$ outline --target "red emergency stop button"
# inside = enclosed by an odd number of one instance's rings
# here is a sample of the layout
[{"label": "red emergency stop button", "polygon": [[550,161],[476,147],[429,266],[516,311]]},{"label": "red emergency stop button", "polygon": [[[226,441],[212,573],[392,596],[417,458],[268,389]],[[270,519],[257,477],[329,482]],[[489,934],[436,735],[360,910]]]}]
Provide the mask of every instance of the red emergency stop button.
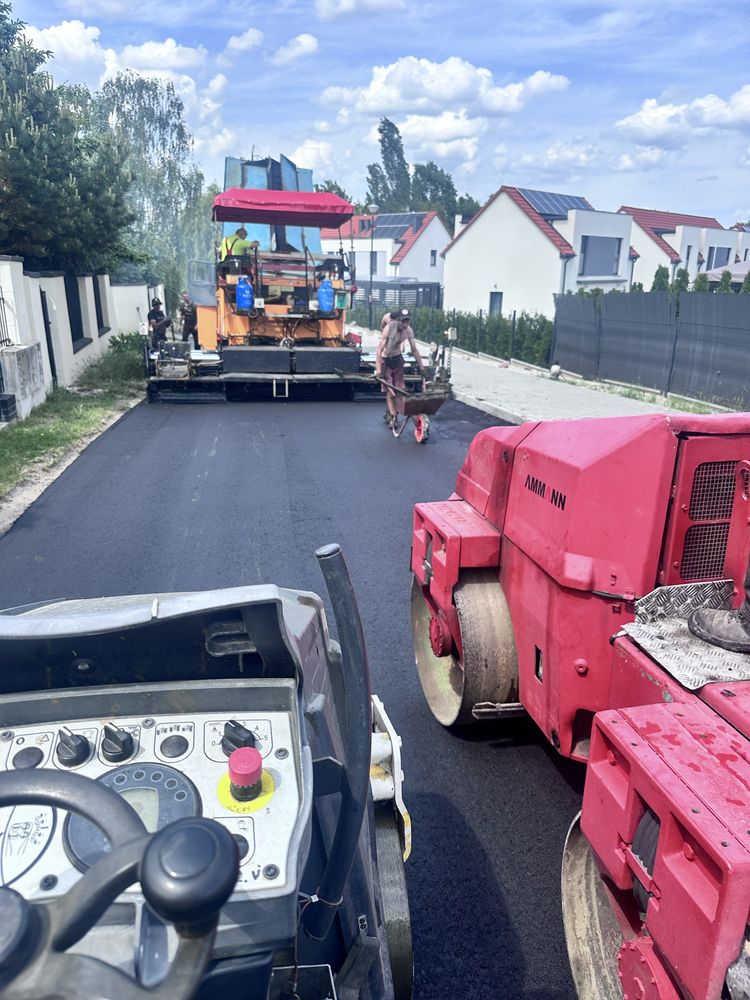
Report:
[{"label": "red emergency stop button", "polygon": [[231,795],[238,801],[249,801],[255,799],[262,791],[262,755],[255,747],[242,747],[233,751],[228,758],[228,765]]}]

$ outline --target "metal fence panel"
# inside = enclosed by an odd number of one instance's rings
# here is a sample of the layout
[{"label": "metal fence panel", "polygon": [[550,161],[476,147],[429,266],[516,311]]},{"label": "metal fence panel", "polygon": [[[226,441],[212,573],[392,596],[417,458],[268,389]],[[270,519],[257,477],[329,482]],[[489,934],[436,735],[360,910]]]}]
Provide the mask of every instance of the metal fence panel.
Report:
[{"label": "metal fence panel", "polygon": [[677,337],[671,386],[671,391],[693,397],[702,397],[733,407],[750,407],[750,296],[746,295],[690,292],[680,295],[679,327]]},{"label": "metal fence panel", "polygon": [[598,364],[598,314],[593,299],[575,295],[556,295],[555,300],[556,309],[555,316],[551,360],[559,364],[565,369],[576,373],[587,379],[592,379],[597,376]]},{"label": "metal fence panel", "polygon": [[[415,308],[427,307],[439,309],[441,305],[441,287],[438,282],[380,281],[374,280],[372,284],[373,308],[386,310],[404,307]],[[370,281],[362,278],[355,296],[355,305],[368,304],[370,291]]]},{"label": "metal fence panel", "polygon": [[665,391],[668,386],[675,332],[675,313],[673,299],[667,291],[650,293],[608,294],[600,299],[599,377]]}]

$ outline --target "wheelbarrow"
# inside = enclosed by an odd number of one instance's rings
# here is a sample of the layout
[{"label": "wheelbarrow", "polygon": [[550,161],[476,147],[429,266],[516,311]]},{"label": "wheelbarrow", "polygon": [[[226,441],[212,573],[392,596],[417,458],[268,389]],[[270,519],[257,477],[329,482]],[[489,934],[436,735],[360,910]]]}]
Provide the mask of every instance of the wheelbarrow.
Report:
[{"label": "wheelbarrow", "polygon": [[390,425],[393,435],[398,438],[402,435],[411,420],[417,444],[425,444],[429,437],[430,427],[430,417],[438,411],[445,401],[453,398],[450,383],[442,380],[433,382],[424,381],[421,392],[412,392],[396,387],[377,376],[376,377],[380,383],[387,386],[388,392],[393,396],[397,413],[404,418],[398,425],[395,421]]}]

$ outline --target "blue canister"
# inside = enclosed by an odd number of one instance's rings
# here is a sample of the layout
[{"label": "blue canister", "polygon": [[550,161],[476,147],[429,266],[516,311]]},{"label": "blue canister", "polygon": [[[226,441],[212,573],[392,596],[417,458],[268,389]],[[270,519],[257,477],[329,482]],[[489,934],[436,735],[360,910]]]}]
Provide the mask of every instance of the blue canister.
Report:
[{"label": "blue canister", "polygon": [[321,283],[318,290],[318,301],[319,311],[325,313],[329,313],[333,312],[334,306],[334,290],[330,278],[325,278]]},{"label": "blue canister", "polygon": [[236,305],[238,309],[244,309],[248,310],[253,308],[254,302],[254,292],[252,284],[246,276],[241,276],[238,282],[236,292]]}]

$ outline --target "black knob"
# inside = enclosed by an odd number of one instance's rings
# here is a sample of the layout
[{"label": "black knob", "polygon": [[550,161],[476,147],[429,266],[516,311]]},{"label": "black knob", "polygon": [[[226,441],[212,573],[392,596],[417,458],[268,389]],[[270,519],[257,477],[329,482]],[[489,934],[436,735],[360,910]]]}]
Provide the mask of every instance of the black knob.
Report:
[{"label": "black knob", "polygon": [[44,752],[38,747],[31,746],[25,747],[17,752],[12,759],[12,764],[15,769],[20,769],[35,768],[41,763],[44,758]]},{"label": "black knob", "polygon": [[145,899],[156,913],[165,920],[182,925],[200,925],[212,920],[229,898],[235,886],[239,871],[239,860],[237,844],[229,831],[215,821],[199,818],[190,818],[176,821],[155,834],[148,844],[141,863],[139,877]]},{"label": "black knob", "polygon": [[90,754],[90,745],[88,739],[83,735],[74,733],[68,727],[62,726],[58,733],[58,741],[55,753],[59,763],[65,767],[75,767],[85,762]]},{"label": "black knob", "polygon": [[235,720],[229,720],[225,725],[221,747],[225,755],[229,757],[234,750],[245,747],[255,747],[256,743],[255,734],[250,730]]},{"label": "black knob", "polygon": [[164,739],[160,745],[159,750],[166,758],[175,758],[183,755],[188,749],[189,745],[188,741],[185,737],[178,735],[173,735]]},{"label": "black knob", "polygon": [[134,742],[132,734],[128,731],[111,724],[104,724],[103,737],[101,748],[105,760],[112,763],[120,763],[132,755],[134,748]]}]

